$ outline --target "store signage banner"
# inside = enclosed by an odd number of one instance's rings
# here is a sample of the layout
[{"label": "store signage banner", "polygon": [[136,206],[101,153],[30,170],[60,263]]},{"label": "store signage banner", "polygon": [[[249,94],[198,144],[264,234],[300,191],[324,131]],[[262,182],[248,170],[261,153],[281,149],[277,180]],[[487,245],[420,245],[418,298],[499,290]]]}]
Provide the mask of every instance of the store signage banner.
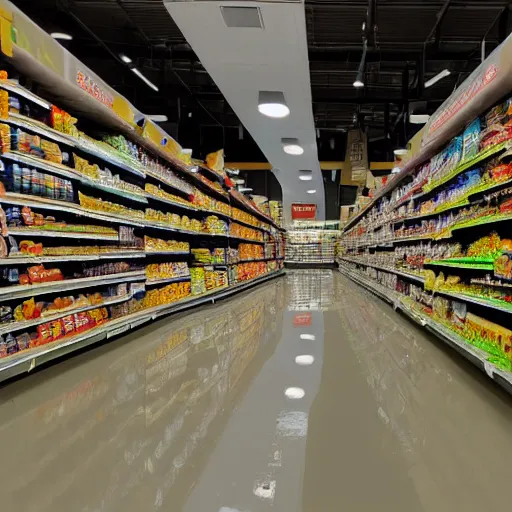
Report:
[{"label": "store signage banner", "polygon": [[311,204],[295,203],[291,205],[292,220],[315,220],[316,216],[317,204]]},{"label": "store signage banner", "polygon": [[369,169],[368,162],[368,141],[365,134],[360,130],[350,130],[347,135],[347,150],[345,154],[345,170],[343,172],[349,176],[349,181],[342,180],[344,184],[357,183],[362,185],[362,184],[366,183],[366,175]]}]

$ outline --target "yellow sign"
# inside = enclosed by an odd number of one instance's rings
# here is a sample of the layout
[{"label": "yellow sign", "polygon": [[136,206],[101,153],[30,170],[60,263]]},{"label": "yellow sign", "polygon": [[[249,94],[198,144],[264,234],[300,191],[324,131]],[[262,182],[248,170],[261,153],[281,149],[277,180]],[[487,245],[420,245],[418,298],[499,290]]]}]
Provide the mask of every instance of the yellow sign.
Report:
[{"label": "yellow sign", "polygon": [[134,125],[134,112],[130,103],[123,97],[117,94],[114,98],[112,107],[114,111],[118,116],[131,125]]},{"label": "yellow sign", "polygon": [[180,157],[182,149],[180,145],[168,134],[152,121],[147,119],[144,124],[142,132],[143,137],[152,141],[157,146],[171,155],[175,157]]},{"label": "yellow sign", "polygon": [[12,12],[4,8],[0,8],[0,45],[2,53],[9,57],[13,57],[12,32]]}]

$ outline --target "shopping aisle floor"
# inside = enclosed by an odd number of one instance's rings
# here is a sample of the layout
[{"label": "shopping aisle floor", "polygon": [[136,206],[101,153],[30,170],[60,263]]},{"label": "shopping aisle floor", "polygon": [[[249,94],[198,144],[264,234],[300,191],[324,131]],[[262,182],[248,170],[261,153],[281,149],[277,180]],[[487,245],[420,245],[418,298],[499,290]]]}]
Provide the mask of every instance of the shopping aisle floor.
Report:
[{"label": "shopping aisle floor", "polygon": [[512,456],[512,400],[474,367],[340,274],[329,270],[290,271],[287,276],[212,306],[170,318],[7,385],[1,389],[0,426],[0,510],[7,512],[146,512],[160,510],[179,512],[255,512],[271,510],[287,512],[371,512],[378,510],[399,512],[498,511],[510,509],[509,481]]}]

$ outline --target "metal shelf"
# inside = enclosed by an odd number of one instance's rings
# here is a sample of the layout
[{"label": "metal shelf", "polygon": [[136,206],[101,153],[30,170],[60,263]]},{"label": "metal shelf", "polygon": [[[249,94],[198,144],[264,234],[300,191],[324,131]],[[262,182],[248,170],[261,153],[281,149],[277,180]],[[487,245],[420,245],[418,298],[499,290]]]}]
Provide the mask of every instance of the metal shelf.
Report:
[{"label": "metal shelf", "polygon": [[89,305],[78,308],[61,311],[55,313],[51,315],[45,315],[33,320],[16,321],[0,324],[0,335],[8,334],[10,332],[18,331],[22,330],[61,318],[66,316],[99,308],[110,306],[130,300],[132,298],[132,294],[125,294],[127,295],[109,298],[100,304]]},{"label": "metal shelf", "polygon": [[14,236],[27,236],[40,237],[63,238],[70,238],[83,239],[98,240],[119,241],[119,235],[114,235],[76,232],[43,230],[39,230],[27,228],[16,228],[18,229],[8,228],[8,234]]},{"label": "metal shelf", "polygon": [[5,196],[0,197],[0,203],[4,203],[9,204],[53,211],[58,210],[76,215],[94,219],[129,226],[140,227],[144,227],[144,219],[133,219],[129,217],[110,213],[103,213],[99,211],[91,210],[74,203],[28,195],[8,192]]},{"label": "metal shelf", "polygon": [[71,290],[127,282],[146,280],[145,271],[135,271],[95,277],[71,279],[46,283],[8,286],[0,288],[0,301],[6,301],[30,296],[34,296]]},{"label": "metal shelf", "polygon": [[0,266],[12,266],[30,264],[37,264],[51,262],[63,262],[86,261],[95,261],[111,259],[145,258],[146,254],[141,251],[121,252],[117,252],[98,254],[71,255],[39,256],[19,256],[21,257],[13,256],[6,258],[0,258]]},{"label": "metal shelf", "polygon": [[152,280],[148,279],[146,281],[146,285],[155,285],[167,283],[177,282],[188,281],[192,278],[189,274],[188,276],[182,276],[166,278]]}]

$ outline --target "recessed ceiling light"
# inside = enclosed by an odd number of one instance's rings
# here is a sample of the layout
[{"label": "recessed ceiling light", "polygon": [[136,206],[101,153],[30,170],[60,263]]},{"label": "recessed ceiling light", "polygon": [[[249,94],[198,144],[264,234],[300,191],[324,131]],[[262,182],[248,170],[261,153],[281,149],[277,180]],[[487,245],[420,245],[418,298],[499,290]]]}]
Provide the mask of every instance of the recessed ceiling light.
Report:
[{"label": "recessed ceiling light", "polygon": [[51,35],[51,37],[57,40],[68,40],[68,41],[73,39],[73,36],[69,34],[61,32],[53,32],[49,35]]},{"label": "recessed ceiling light", "polygon": [[283,92],[279,91],[260,91],[259,93],[258,108],[259,112],[267,117],[276,118],[282,118],[287,116],[290,114],[290,110],[286,104]]},{"label": "recessed ceiling light", "polygon": [[129,57],[123,54],[120,54],[119,56],[122,61],[127,64],[132,63],[132,59]]},{"label": "recessed ceiling light", "polygon": [[300,144],[298,139],[294,138],[283,138],[281,140],[283,147],[284,152],[290,155],[301,155],[304,153],[304,149]]},{"label": "recessed ceiling light", "polygon": [[355,82],[354,80],[353,86],[356,88],[360,88],[364,87],[364,82],[360,80],[356,80]]},{"label": "recessed ceiling light", "polygon": [[304,397],[305,393],[304,389],[297,387],[290,387],[285,390],[285,394],[287,398],[292,399],[300,399]]},{"label": "recessed ceiling light", "polygon": [[308,195],[309,194],[313,194],[316,193],[316,189],[311,189],[307,190]]},{"label": "recessed ceiling light", "polygon": [[316,336],[311,334],[301,334],[300,337],[300,339],[305,340],[315,340],[316,338]]},{"label": "recessed ceiling light", "polygon": [[308,181],[312,180],[312,171],[308,170],[299,170],[299,179],[303,181]]},{"label": "recessed ceiling light", "polygon": [[314,360],[314,356],[310,355],[300,355],[295,358],[296,365],[297,364],[301,366],[305,366],[313,364]]},{"label": "recessed ceiling light", "polygon": [[394,151],[394,155],[397,156],[404,156],[408,154],[408,150],[406,149],[395,149]]}]

